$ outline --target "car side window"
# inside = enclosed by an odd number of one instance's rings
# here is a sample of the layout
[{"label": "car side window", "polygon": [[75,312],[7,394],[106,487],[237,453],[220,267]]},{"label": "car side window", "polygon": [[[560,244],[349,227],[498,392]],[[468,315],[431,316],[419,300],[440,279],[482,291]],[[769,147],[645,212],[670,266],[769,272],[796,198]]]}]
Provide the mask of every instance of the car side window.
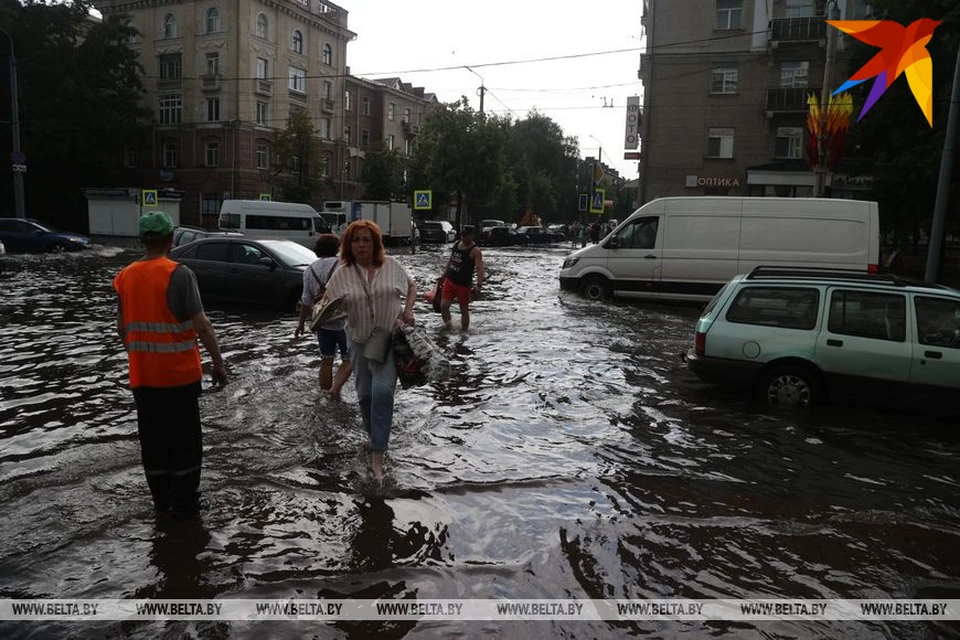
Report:
[{"label": "car side window", "polygon": [[831,333],[898,342],[904,342],[906,338],[906,299],[904,295],[880,293],[871,291],[837,290],[832,292],[828,328]]},{"label": "car side window", "polygon": [[739,292],[729,307],[725,317],[728,322],[806,330],[814,329],[817,324],[820,296],[818,289],[784,287],[746,287]]},{"label": "car side window", "polygon": [[192,231],[184,231],[181,235],[179,243],[182,244],[186,244],[193,241],[196,237],[196,233]]},{"label": "car side window", "polygon": [[196,259],[201,260],[224,262],[229,262],[229,244],[224,242],[204,243],[197,248]]},{"label": "car side window", "polygon": [[639,218],[624,226],[617,234],[619,248],[646,249],[651,249],[655,248],[659,219],[656,217]]},{"label": "car side window", "polygon": [[916,296],[914,300],[915,304],[919,343],[924,345],[960,349],[960,301],[922,296]]},{"label": "car side window", "polygon": [[234,250],[232,256],[232,261],[238,263],[256,265],[261,258],[265,257],[265,253],[260,249],[254,245],[243,243],[238,243],[233,245]]}]

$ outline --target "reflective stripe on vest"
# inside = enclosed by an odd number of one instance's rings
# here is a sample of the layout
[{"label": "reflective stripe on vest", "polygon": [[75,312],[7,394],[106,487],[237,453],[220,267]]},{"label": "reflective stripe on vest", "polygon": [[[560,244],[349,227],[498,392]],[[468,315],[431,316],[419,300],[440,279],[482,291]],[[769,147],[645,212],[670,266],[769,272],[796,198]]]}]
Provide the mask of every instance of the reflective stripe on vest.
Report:
[{"label": "reflective stripe on vest", "polygon": [[179,265],[166,258],[138,261],[123,269],[114,280],[114,286],[120,297],[122,322],[129,362],[131,387],[176,387],[198,382],[202,376],[196,330],[191,320],[183,321],[174,316],[167,303],[167,294],[171,277]]}]

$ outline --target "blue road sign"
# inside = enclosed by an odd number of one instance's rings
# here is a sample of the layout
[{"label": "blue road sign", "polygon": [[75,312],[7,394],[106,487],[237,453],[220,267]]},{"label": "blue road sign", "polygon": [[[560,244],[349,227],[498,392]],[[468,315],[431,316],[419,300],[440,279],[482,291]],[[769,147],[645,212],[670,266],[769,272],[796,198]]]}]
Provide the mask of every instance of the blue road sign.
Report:
[{"label": "blue road sign", "polygon": [[414,192],[414,210],[427,210],[432,209],[432,190],[419,190]]},{"label": "blue road sign", "polygon": [[592,214],[602,214],[604,209],[605,190],[595,189],[592,195],[589,212]]}]

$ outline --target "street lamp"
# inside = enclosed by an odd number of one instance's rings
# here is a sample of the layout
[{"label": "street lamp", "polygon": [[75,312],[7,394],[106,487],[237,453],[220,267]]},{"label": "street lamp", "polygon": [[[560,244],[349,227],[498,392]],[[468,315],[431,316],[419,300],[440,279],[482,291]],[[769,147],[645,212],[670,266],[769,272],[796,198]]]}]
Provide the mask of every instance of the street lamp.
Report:
[{"label": "street lamp", "polygon": [[15,210],[16,217],[25,219],[25,208],[23,174],[25,170],[25,156],[21,153],[19,122],[19,111],[17,87],[17,69],[12,36],[6,30],[0,30],[8,39],[10,44],[10,55],[9,59],[12,115],[12,150],[11,159],[13,167],[13,175]]},{"label": "street lamp", "polygon": [[[828,169],[827,164],[826,131],[830,98],[830,85],[832,78],[832,70],[837,49],[836,29],[828,26],[827,31],[826,56],[825,60],[823,82],[820,101],[820,118],[817,145],[818,156],[815,173],[814,197],[824,197]],[[837,20],[841,16],[837,0],[828,0],[826,10],[831,20]]]},{"label": "street lamp", "polygon": [[471,69],[470,67],[466,65],[463,67],[481,79],[481,85],[478,89],[478,94],[480,98],[479,108],[479,112],[483,117],[484,113],[484,106],[485,82],[482,76],[476,72]]}]

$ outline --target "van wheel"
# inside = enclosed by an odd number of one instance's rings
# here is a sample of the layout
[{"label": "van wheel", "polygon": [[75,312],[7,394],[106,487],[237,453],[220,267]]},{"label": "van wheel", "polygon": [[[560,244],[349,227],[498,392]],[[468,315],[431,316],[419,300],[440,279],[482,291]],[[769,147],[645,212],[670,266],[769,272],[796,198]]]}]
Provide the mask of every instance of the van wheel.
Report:
[{"label": "van wheel", "polygon": [[608,300],[611,296],[611,289],[609,283],[605,277],[595,275],[584,278],[581,288],[582,295],[591,300]]},{"label": "van wheel", "polygon": [[757,390],[767,404],[780,406],[795,407],[809,407],[817,404],[821,401],[822,389],[819,379],[812,370],[798,365],[783,365],[772,368],[761,376]]}]

